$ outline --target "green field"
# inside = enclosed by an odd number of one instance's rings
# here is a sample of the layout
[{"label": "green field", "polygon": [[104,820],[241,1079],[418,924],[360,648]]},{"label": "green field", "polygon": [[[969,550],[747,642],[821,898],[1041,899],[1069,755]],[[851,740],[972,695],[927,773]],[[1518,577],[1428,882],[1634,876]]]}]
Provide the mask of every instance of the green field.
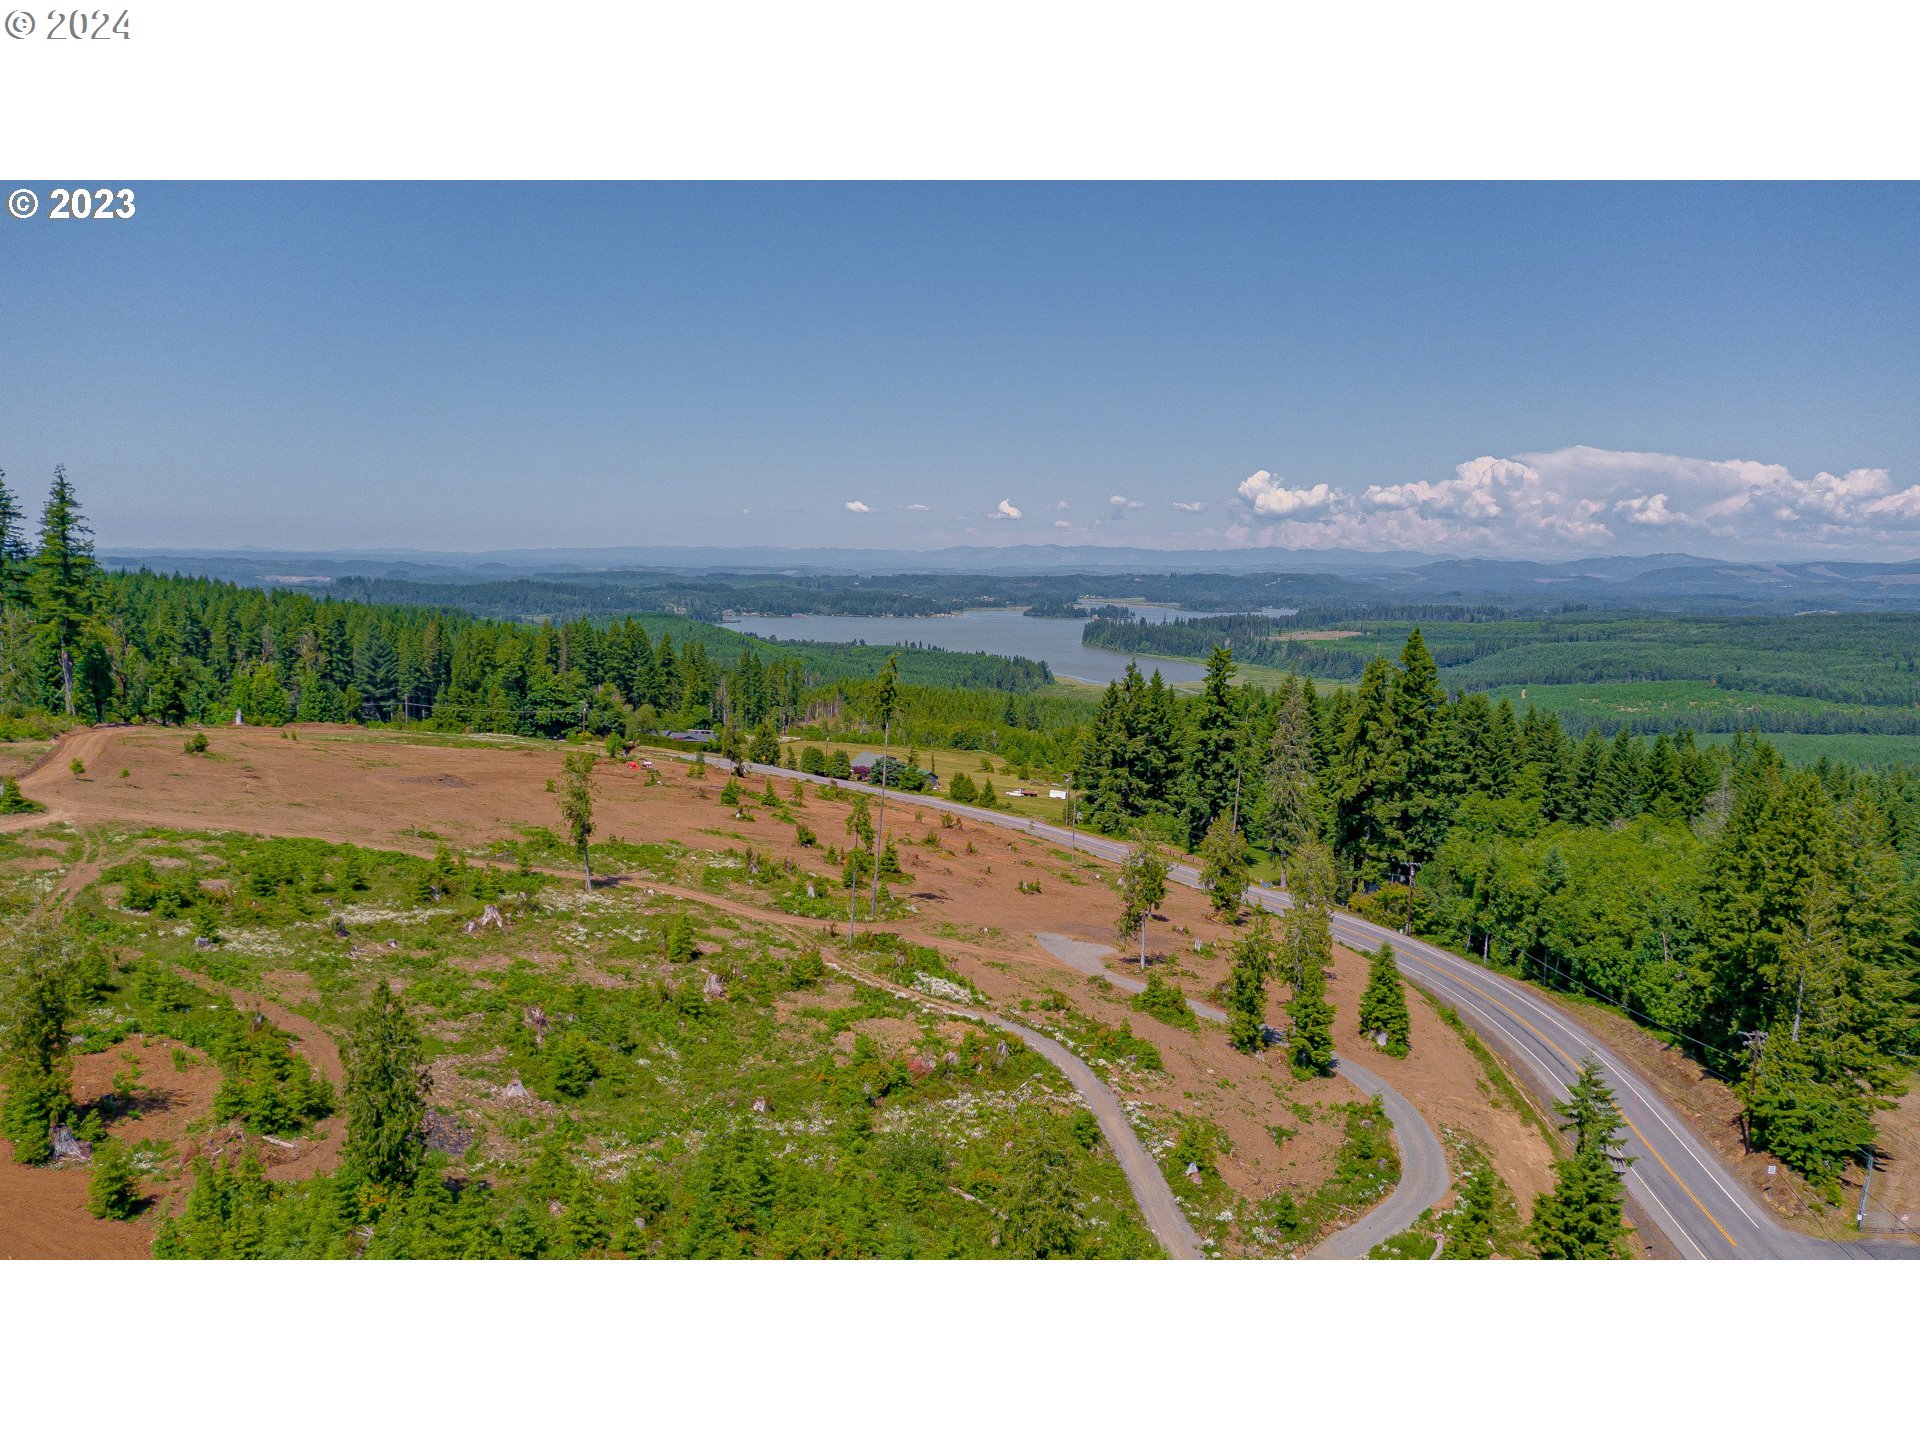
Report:
[{"label": "green field", "polygon": [[1912,714],[1905,709],[1844,704],[1804,696],[1763,693],[1720,686],[1709,680],[1602,681],[1562,684],[1502,684],[1485,691],[1493,698],[1508,698],[1522,711],[1530,703],[1551,710],[1578,729],[1594,723],[1649,721],[1665,727],[1678,723],[1722,729],[1763,716],[1822,717],[1845,715],[1867,722],[1890,721]]},{"label": "green field", "polygon": [[1791,764],[1811,764],[1823,756],[1832,761],[1865,769],[1889,769],[1899,765],[1920,769],[1920,736],[1884,734],[1847,734],[1825,735],[1778,732],[1760,732]]}]

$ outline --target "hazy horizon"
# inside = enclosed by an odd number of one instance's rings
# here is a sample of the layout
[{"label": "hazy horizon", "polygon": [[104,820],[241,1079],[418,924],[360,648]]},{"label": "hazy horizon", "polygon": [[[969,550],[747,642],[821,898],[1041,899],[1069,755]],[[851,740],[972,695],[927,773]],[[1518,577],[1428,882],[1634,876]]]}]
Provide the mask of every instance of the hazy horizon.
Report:
[{"label": "hazy horizon", "polygon": [[1186,551],[1341,548],[1535,559],[1687,552],[1734,560],[1903,559],[1920,550],[1920,444],[1910,414],[1920,383],[1920,187],[1910,184],[1631,184],[439,185],[142,185],[139,218],[124,224],[9,226],[3,361],[11,378],[0,464],[32,513],[55,463],[65,461],[105,549],[442,551],[674,544],[912,551],[1051,542]]}]

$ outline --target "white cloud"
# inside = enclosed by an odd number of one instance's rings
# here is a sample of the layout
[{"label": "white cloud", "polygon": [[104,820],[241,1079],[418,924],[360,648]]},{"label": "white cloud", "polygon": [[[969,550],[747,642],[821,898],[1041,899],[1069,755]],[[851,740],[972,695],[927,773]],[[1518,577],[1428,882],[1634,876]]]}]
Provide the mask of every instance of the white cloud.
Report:
[{"label": "white cloud", "polygon": [[1174,501],[1172,507],[1186,513],[1199,513],[1206,508],[1205,502]]},{"label": "white cloud", "polygon": [[1242,482],[1228,508],[1245,517],[1226,533],[1232,543],[1248,545],[1342,545],[1536,555],[1583,553],[1657,544],[1719,550],[1730,555],[1815,553],[1862,546],[1911,549],[1920,542],[1920,485],[1897,490],[1889,470],[1868,467],[1801,477],[1782,465],[1750,460],[1710,460],[1665,454],[1574,446],[1552,451],[1481,457],[1455,465],[1451,474],[1347,490],[1324,482],[1301,488],[1263,469]]},{"label": "white cloud", "polygon": [[845,510],[856,513],[869,513],[870,507],[864,502],[857,500],[845,501]]},{"label": "white cloud", "polygon": [[1063,513],[1069,511],[1070,507],[1069,503],[1063,500],[1059,500],[1054,503],[1052,507],[1055,511]]},{"label": "white cloud", "polygon": [[928,505],[921,503],[912,503],[905,507],[908,512],[924,512],[930,509]]},{"label": "white cloud", "polygon": [[1060,529],[1073,529],[1071,522],[1063,519],[1058,519],[1053,522],[1053,528]]},{"label": "white cloud", "polygon": [[1251,503],[1256,514],[1282,518],[1316,513],[1328,509],[1335,499],[1335,492],[1324,482],[1307,489],[1288,487],[1283,478],[1261,469],[1242,482],[1238,488],[1239,495]]},{"label": "white cloud", "polygon": [[987,518],[992,519],[1022,519],[1023,512],[1012,504],[1009,499],[1003,499],[996,508]]},{"label": "white cloud", "polygon": [[1629,497],[1616,503],[1613,507],[1614,511],[1624,513],[1630,523],[1642,525],[1665,525],[1688,519],[1669,510],[1668,496],[1663,492],[1650,495]]},{"label": "white cloud", "polygon": [[1129,498],[1123,495],[1116,494],[1109,498],[1109,506],[1119,510],[1128,510],[1144,508],[1145,502]]}]

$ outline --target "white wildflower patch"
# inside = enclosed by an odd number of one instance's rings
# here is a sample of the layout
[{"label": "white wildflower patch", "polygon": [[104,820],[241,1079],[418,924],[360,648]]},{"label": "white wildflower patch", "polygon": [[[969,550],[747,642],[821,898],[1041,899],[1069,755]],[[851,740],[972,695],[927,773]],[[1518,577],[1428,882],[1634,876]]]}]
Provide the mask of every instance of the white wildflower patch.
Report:
[{"label": "white wildflower patch", "polygon": [[916,972],[913,983],[913,988],[938,998],[966,1002],[974,998],[968,988],[938,976]]},{"label": "white wildflower patch", "polygon": [[297,947],[288,943],[271,930],[241,929],[224,932],[222,946],[227,951],[252,957],[271,959],[284,959],[291,958],[301,953]]},{"label": "white wildflower patch", "polygon": [[415,907],[404,909],[391,909],[365,904],[345,906],[337,912],[339,920],[350,925],[397,924],[406,925],[426,923],[448,912],[427,907]]}]

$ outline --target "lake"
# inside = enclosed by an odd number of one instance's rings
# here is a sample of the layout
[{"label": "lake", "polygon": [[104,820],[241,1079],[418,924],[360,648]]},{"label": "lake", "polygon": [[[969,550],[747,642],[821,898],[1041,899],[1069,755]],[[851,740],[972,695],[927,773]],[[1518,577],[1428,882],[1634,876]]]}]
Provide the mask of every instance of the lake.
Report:
[{"label": "lake", "polygon": [[[1056,676],[1102,684],[1121,678],[1130,657],[1119,652],[1089,647],[1082,643],[1083,619],[1033,618],[1016,609],[979,609],[949,615],[922,617],[800,616],[746,616],[725,622],[727,628],[772,639],[866,643],[882,647],[912,643],[960,652],[979,652],[1044,661]],[[1202,679],[1204,666],[1185,661],[1141,659],[1141,671],[1149,677],[1156,667],[1168,683]],[[1202,613],[1155,606],[1129,606],[1146,618],[1159,620]]]}]

